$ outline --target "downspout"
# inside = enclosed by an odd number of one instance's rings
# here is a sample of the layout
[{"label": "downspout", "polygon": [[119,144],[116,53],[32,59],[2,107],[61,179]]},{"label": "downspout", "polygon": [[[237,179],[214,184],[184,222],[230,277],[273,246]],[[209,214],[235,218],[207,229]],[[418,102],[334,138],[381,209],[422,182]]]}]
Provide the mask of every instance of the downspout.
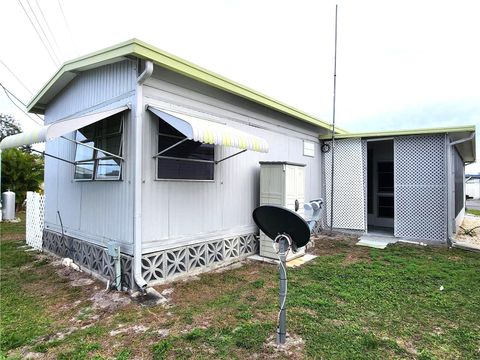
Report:
[{"label": "downspout", "polygon": [[133,266],[134,272],[134,280],[140,290],[145,291],[147,284],[142,274],[142,221],[141,217],[142,209],[142,149],[143,143],[142,139],[143,127],[143,83],[153,74],[153,63],[150,61],[146,61],[144,71],[137,77],[136,96],[135,121],[135,136],[134,177],[134,252]]},{"label": "downspout", "polygon": [[447,246],[452,248],[453,244],[453,231],[452,227],[453,223],[452,219],[454,210],[452,210],[452,204],[454,204],[454,201],[452,201],[453,196],[452,181],[453,176],[452,175],[452,153],[450,143],[450,139],[448,135],[446,135],[446,160],[447,182],[447,238],[446,236],[447,242]]}]

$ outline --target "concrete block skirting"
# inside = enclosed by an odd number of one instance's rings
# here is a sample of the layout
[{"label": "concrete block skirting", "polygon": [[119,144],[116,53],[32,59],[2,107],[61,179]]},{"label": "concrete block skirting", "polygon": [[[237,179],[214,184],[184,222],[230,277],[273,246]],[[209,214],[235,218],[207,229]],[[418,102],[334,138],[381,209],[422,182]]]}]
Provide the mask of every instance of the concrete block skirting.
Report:
[{"label": "concrete block skirting", "polygon": [[[67,257],[72,259],[74,263],[106,280],[115,281],[114,261],[107,253],[106,248],[93,244],[89,242],[71,237],[67,235],[62,236],[62,234],[44,229],[43,236],[43,249],[46,251],[63,258]],[[133,257],[129,255],[121,254],[121,260],[122,282],[128,289],[132,288],[133,281],[132,266]]]},{"label": "concrete block skirting", "polygon": [[[225,265],[245,258],[258,252],[259,243],[256,234],[246,234],[233,237],[189,245],[142,255],[142,274],[149,285],[154,285],[212,270]],[[43,250],[61,257],[69,257],[79,266],[107,280],[114,281],[114,262],[107,253],[106,248],[62,234],[48,230],[43,231]],[[121,257],[122,283],[129,289],[133,290],[132,256],[123,253]]]}]

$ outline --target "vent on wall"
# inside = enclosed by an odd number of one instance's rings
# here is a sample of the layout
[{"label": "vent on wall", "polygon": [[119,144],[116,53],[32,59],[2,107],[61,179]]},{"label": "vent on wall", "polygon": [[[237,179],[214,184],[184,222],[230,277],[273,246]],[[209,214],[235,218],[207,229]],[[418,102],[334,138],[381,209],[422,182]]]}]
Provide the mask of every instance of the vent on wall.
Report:
[{"label": "vent on wall", "polygon": [[306,156],[311,157],[315,157],[315,143],[311,141],[305,140],[303,142],[303,155]]}]

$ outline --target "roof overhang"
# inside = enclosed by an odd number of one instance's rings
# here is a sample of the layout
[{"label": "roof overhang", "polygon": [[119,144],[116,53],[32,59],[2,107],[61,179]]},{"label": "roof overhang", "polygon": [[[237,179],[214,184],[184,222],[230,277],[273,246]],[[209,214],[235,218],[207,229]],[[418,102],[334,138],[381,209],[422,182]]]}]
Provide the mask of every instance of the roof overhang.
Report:
[{"label": "roof overhang", "polygon": [[[475,139],[475,125],[470,125],[468,126],[464,126],[440,128],[431,128],[393,131],[371,132],[341,134],[335,135],[335,139],[346,139],[353,138],[372,139],[391,138],[401,136],[436,135],[435,134],[449,134],[450,143],[456,143],[454,145],[459,152],[464,162],[469,163],[475,162],[476,158]],[[331,136],[326,135],[324,136],[320,136],[320,140],[331,140]]]},{"label": "roof overhang", "polygon": [[[54,76],[48,81],[29,103],[27,107],[30,112],[43,114],[49,102],[80,72],[119,61],[131,56],[152,61],[157,65],[219,89],[223,90],[293,117],[299,120],[331,131],[332,125],[308,114],[235,82],[154,47],[137,39],[133,39],[113,46],[64,63]],[[336,127],[336,133],[342,134],[347,132]]]}]

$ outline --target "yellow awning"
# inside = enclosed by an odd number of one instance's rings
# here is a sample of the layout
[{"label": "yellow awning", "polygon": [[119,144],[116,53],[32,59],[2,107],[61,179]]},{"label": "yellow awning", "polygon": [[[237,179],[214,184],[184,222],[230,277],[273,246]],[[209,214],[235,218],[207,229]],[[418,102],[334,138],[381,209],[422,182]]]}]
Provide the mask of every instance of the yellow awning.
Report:
[{"label": "yellow awning", "polygon": [[0,143],[0,150],[4,149],[17,147],[39,143],[51,140],[89,125],[113,115],[128,109],[127,104],[107,111],[92,113],[79,117],[61,121],[47,125],[37,129],[20,133],[6,137]]},{"label": "yellow awning", "polygon": [[160,109],[153,106],[147,106],[149,110],[171,126],[183,134],[188,139],[203,143],[233,147],[246,150],[250,150],[258,152],[269,152],[269,147],[267,141],[261,138],[239,130],[229,126],[183,114],[178,113],[168,110]]}]

